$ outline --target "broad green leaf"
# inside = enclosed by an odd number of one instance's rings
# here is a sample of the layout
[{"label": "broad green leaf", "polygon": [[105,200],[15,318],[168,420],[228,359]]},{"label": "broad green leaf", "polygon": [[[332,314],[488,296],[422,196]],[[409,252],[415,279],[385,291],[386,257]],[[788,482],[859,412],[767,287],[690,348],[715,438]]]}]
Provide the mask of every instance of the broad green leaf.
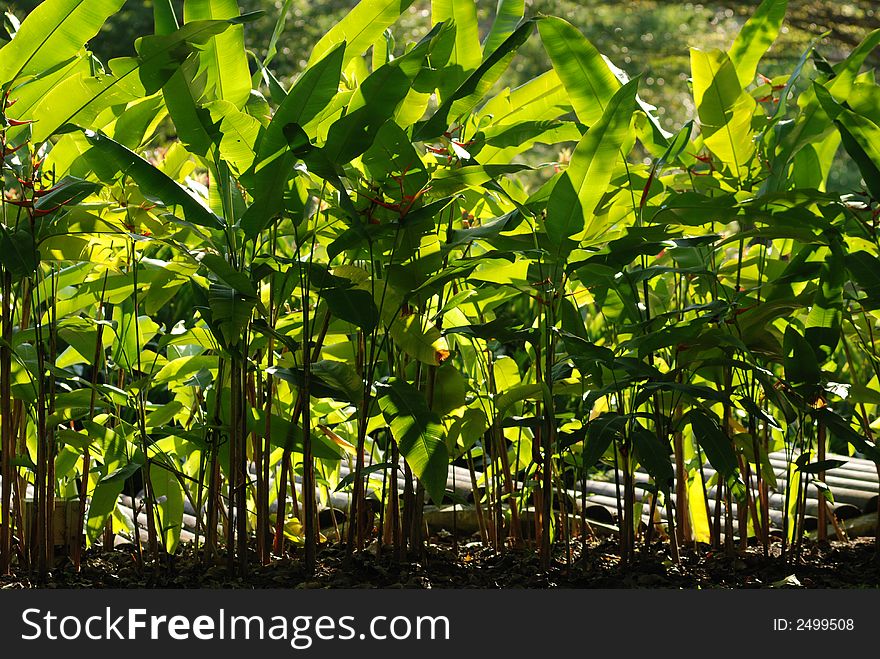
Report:
[{"label": "broad green leaf", "polygon": [[163,98],[159,94],[129,103],[117,118],[111,130],[107,127],[108,134],[116,141],[133,150],[137,150],[145,145],[150,139],[168,115]]},{"label": "broad green leaf", "polygon": [[384,65],[367,77],[352,97],[345,114],[330,126],[322,152],[331,163],[345,164],[365,152],[384,123],[392,117],[398,105],[405,99],[422,62],[422,58],[428,46],[424,42],[405,55]]},{"label": "broad green leaf", "polygon": [[96,152],[118,171],[132,179],[140,186],[144,195],[159,201],[170,207],[178,206],[182,209],[187,220],[198,225],[217,228],[222,227],[222,220],[196,199],[176,182],[154,166],[127,148],[104,135],[87,130],[83,133]]},{"label": "broad green leaf", "polygon": [[373,179],[382,184],[388,195],[402,202],[408,197],[413,198],[428,184],[428,177],[423,163],[405,131],[394,120],[387,120],[378,132],[372,145],[361,157],[364,167]]},{"label": "broad green leaf", "polygon": [[169,34],[179,28],[179,25],[172,0],[153,0],[154,28],[154,33],[158,35]]},{"label": "broad green leaf", "polygon": [[699,408],[695,408],[688,415],[696,440],[702,448],[709,462],[721,476],[727,482],[736,477],[738,472],[738,463],[731,439],[722,431],[715,416]]},{"label": "broad green leaf", "polygon": [[567,91],[555,69],[550,70],[530,80],[516,89],[502,91],[484,104],[477,114],[480,124],[511,126],[515,127],[522,123],[547,121],[556,119],[570,112],[572,108]]},{"label": "broad green leaf", "polygon": [[288,143],[283,129],[287,124],[305,125],[320,113],[330,102],[338,91],[345,46],[344,42],[334,47],[319,61],[309,66],[306,70],[296,81],[274,114],[270,123],[262,133],[258,143],[258,166],[267,167],[285,151]]},{"label": "broad green leaf", "polygon": [[136,76],[131,75],[137,69],[137,61],[131,57],[111,61],[113,74],[93,77],[85,74],[70,77],[53,88],[35,107],[31,115],[36,121],[32,130],[32,139],[37,143],[45,140],[64,124],[73,123],[86,127],[90,127],[100,112],[111,105],[124,104],[139,99],[143,93]]},{"label": "broad green leaf", "polygon": [[729,52],[729,57],[735,68],[742,88],[754,82],[759,61],[773,43],[778,35],[784,19],[787,7],[787,0],[764,0],[745,24],[739,33]]},{"label": "broad green leaf", "polygon": [[609,413],[603,413],[587,424],[586,443],[584,448],[583,461],[586,468],[591,468],[600,460],[613,441],[622,439],[627,417]]},{"label": "broad green leaf", "polygon": [[[203,46],[199,55],[204,67],[207,77],[206,85],[213,99],[226,100],[240,110],[244,107],[248,100],[251,88],[247,55],[244,48],[243,25],[233,25],[221,33],[210,38]],[[239,17],[240,13],[237,0],[184,0],[184,23],[206,20],[221,20]]]},{"label": "broad green leaf", "polygon": [[814,348],[793,326],[789,325],[785,331],[783,348],[785,357],[784,362],[786,380],[795,385],[817,385],[821,382],[822,374]]},{"label": "broad green leaf", "polygon": [[168,469],[154,462],[149,466],[150,480],[154,496],[157,502],[155,509],[158,516],[158,530],[162,537],[166,551],[173,553],[177,549],[183,524],[184,504],[184,493],[180,483],[175,475]]},{"label": "broad green leaf", "polygon": [[240,343],[244,334],[244,329],[250,320],[256,301],[249,296],[244,295],[229,286],[218,284],[211,284],[208,293],[208,303],[210,310],[212,330],[219,329],[219,335],[214,334],[218,340],[228,346],[234,346]]},{"label": "broad green leaf", "polygon": [[148,95],[154,93],[163,87],[184,60],[194,52],[193,45],[202,46],[211,39],[222,33],[231,27],[240,25],[254,19],[254,14],[238,15],[225,19],[192,21],[170,34],[158,34],[141,37],[134,42],[140,64],[139,75]]},{"label": "broad green leaf", "polygon": [[847,254],[845,258],[847,268],[851,274],[853,279],[865,292],[873,305],[880,305],[880,259],[875,255],[863,250],[859,250],[853,253]]},{"label": "broad green leaf", "polygon": [[866,60],[880,44],[880,28],[877,28],[867,35],[862,42],[851,51],[844,60],[834,65],[833,70],[835,75],[829,82],[829,88],[838,100],[845,100],[852,91],[852,87]]},{"label": "broad green leaf", "polygon": [[851,111],[835,101],[830,92],[820,85],[814,83],[814,89],[817,98],[825,111],[839,129],[843,146],[856,163],[869,190],[874,197],[880,197],[880,127],[868,118]]},{"label": "broad green leaf", "polygon": [[850,422],[825,406],[812,411],[813,417],[824,423],[831,433],[851,444],[856,450],[864,454],[868,458],[880,466],[880,451],[871,439],[865,437],[860,431],[854,430]]},{"label": "broad green leaf", "polygon": [[40,255],[34,240],[33,234],[23,227],[16,231],[11,231],[0,223],[0,262],[6,271],[10,273],[14,281],[19,281],[24,278],[30,276],[37,271],[40,261]]},{"label": "broad green leaf", "polygon": [[257,292],[247,273],[235,269],[225,258],[217,254],[207,252],[198,256],[199,262],[208,268],[219,280],[243,295],[250,298],[257,298]]},{"label": "broad green leaf", "polygon": [[439,415],[444,416],[465,405],[467,383],[463,375],[451,363],[447,362],[436,369],[431,407]]},{"label": "broad green leaf", "polygon": [[85,43],[96,35],[106,20],[122,7],[126,0],[45,0],[34,9],[21,24],[14,39],[0,49],[0,85],[5,86],[19,77],[39,74],[77,55]]},{"label": "broad green leaf", "polygon": [[698,113],[704,145],[727,166],[734,177],[741,178],[745,173],[754,153],[755,148],[752,138],[751,124],[756,105],[754,98],[743,90],[734,65],[724,52],[716,49],[707,51],[691,48],[691,63],[694,98]]},{"label": "broad green leaf", "polygon": [[129,460],[126,451],[126,441],[118,429],[103,428],[88,420],[85,425],[90,435],[99,438],[103,449],[103,466],[101,470],[102,477],[98,481],[91,496],[86,525],[87,543],[92,544],[100,537],[107,522],[116,508],[117,500],[124,486],[124,478],[114,477],[114,474],[121,474],[123,469],[129,465],[134,465],[136,471],[143,464],[142,455],[140,460]]},{"label": "broad green leaf", "polygon": [[480,46],[476,6],[473,0],[431,0],[432,25],[452,20],[455,27],[455,42],[443,75],[440,79],[440,97],[442,101],[448,91],[454,91],[462,81],[479,66],[482,60],[482,54]]},{"label": "broad green leaf", "polygon": [[379,324],[379,313],[371,293],[364,290],[353,288],[329,288],[319,291],[320,297],[324,299],[333,315],[356,326],[368,334]]},{"label": "broad green leaf", "polygon": [[87,542],[92,545],[101,537],[107,521],[111,516],[116,508],[117,499],[122,492],[124,483],[122,480],[104,483],[98,483],[91,496],[86,525]]},{"label": "broad green leaf", "polygon": [[515,29],[525,14],[525,0],[498,0],[492,26],[483,43],[483,57],[493,52]]},{"label": "broad green leaf", "polygon": [[324,359],[311,363],[311,372],[312,376],[328,386],[342,392],[347,396],[347,400],[359,407],[363,402],[363,379],[349,363]]},{"label": "broad green leaf", "polygon": [[396,441],[401,454],[424,486],[431,499],[438,505],[443,499],[447,477],[448,454],[444,436],[444,428],[438,415],[431,411],[421,393],[414,387],[405,381],[393,378],[376,384],[379,405]]},{"label": "broad green leaf", "polygon": [[558,254],[568,253],[573,246],[571,239],[593,240],[602,233],[602,228],[594,226],[595,210],[607,190],[615,166],[621,157],[621,148],[630,129],[638,80],[633,80],[618,90],[607,106],[600,120],[589,130],[576,147],[567,169],[557,181],[548,201],[545,228],[548,237]]},{"label": "broad green leaf", "polygon": [[813,304],[805,323],[805,338],[812,346],[820,363],[824,363],[829,359],[839,343],[843,310],[843,292],[845,281],[845,260],[843,252],[839,246],[834,246],[827,260],[823,263]]},{"label": "broad green leaf", "polygon": [[388,330],[391,337],[399,348],[412,357],[423,363],[431,365],[438,365],[444,362],[450,355],[449,346],[437,327],[418,314],[412,314],[405,317],[396,319]]},{"label": "broad green leaf", "polygon": [[162,95],[176,131],[177,136],[184,147],[190,152],[196,155],[207,157],[215,141],[214,135],[215,129],[208,112],[202,105],[206,100],[204,76],[198,76],[199,61],[195,58],[188,58],[178,66],[162,85]]},{"label": "broad green leaf", "polygon": [[153,319],[146,315],[136,316],[133,300],[130,298],[121,304],[113,306],[113,319],[116,329],[117,342],[113,354],[113,361],[124,368],[136,371],[139,365],[145,369],[149,365],[141,363],[140,356],[146,345],[157,333],[159,328]]},{"label": "broad green leaf", "polygon": [[530,37],[534,27],[534,20],[529,20],[524,22],[491,53],[473,73],[465,79],[457,89],[445,98],[432,116],[427,120],[417,124],[414,133],[414,139],[423,141],[437,138],[447,130],[451,122],[472,111],[491,89],[507,68],[516,52]]},{"label": "broad green leaf", "polygon": [[218,126],[218,130],[213,139],[219,146],[220,157],[229,165],[235,175],[239,175],[252,167],[255,158],[254,145],[258,137],[261,126],[258,120],[250,115],[240,111],[230,102],[223,100],[218,100],[206,104],[205,108],[210,115],[212,124]]},{"label": "broad green leaf", "polygon": [[588,126],[592,126],[600,120],[607,105],[621,85],[599,52],[583,35],[579,30],[565,20],[555,17],[545,17],[538,22],[538,29],[546,50],[560,79],[564,84],[579,120]]},{"label": "broad green leaf", "polygon": [[821,472],[841,467],[847,463],[845,460],[833,459],[827,459],[823,460],[818,460],[802,466],[798,466],[798,470],[804,473],[817,474]]},{"label": "broad green leaf", "polygon": [[496,410],[499,415],[503,415],[513,404],[525,400],[544,400],[546,384],[541,383],[521,383],[508,388],[499,389],[499,393],[494,402]]},{"label": "broad green leaf", "polygon": [[671,457],[671,450],[668,444],[664,442],[653,433],[644,429],[636,429],[631,435],[636,457],[641,465],[647,470],[660,490],[668,493],[674,479],[674,470]]},{"label": "broad green leaf", "polygon": [[283,208],[285,191],[290,181],[296,161],[310,145],[308,137],[301,127],[319,114],[338,92],[345,43],[335,47],[320,61],[312,65],[299,77],[265,129],[258,138],[253,171],[245,172],[241,181],[253,192],[254,202],[242,218],[241,226],[248,238],[256,237]]},{"label": "broad green leaf", "polygon": [[172,384],[178,386],[183,385],[193,376],[204,370],[216,373],[218,368],[218,357],[214,355],[195,355],[179,357],[170,361],[153,376],[153,385]]},{"label": "broad green leaf", "polygon": [[453,417],[453,422],[449,425],[447,439],[447,446],[450,452],[454,454],[459,451],[466,452],[484,435],[489,426],[485,411],[468,406],[460,417]]},{"label": "broad green leaf", "polygon": [[[91,75],[91,68],[89,62],[86,58],[79,57],[73,60],[58,65],[41,73],[38,77],[31,79],[26,83],[15,87],[16,103],[7,109],[7,116],[19,120],[26,120],[35,118],[33,113],[34,109],[57,85],[75,77]],[[19,134],[25,131],[26,126],[12,127],[7,129],[7,141],[11,143]]]},{"label": "broad green leaf", "polygon": [[309,66],[314,64],[336,45],[345,42],[346,46],[343,66],[363,53],[380,38],[384,31],[393,24],[409,7],[414,0],[361,0],[357,5],[328,31],[323,36],[314,47],[309,59]]}]

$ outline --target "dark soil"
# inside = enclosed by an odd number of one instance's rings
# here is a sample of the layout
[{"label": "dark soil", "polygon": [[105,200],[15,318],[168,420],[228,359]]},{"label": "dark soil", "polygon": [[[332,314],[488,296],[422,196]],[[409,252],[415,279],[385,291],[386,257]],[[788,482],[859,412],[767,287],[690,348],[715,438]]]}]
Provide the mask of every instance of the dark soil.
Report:
[{"label": "dark soil", "polygon": [[[332,544],[321,549],[317,571],[312,577],[306,574],[297,554],[274,560],[269,566],[259,566],[254,559],[247,577],[229,577],[224,561],[205,565],[192,550],[185,550],[159,568],[149,565],[139,568],[132,547],[121,547],[109,553],[87,551],[79,574],[69,563],[53,571],[46,587],[53,588],[413,588],[753,588],[782,587],[823,588],[875,588],[880,586],[880,566],[872,539],[805,544],[797,558],[784,563],[779,555],[780,545],[775,545],[767,559],[760,548],[751,548],[733,558],[706,548],[683,550],[679,566],[668,558],[668,544],[658,542],[649,549],[640,546],[636,559],[628,565],[621,564],[615,539],[593,540],[582,554],[579,542],[569,563],[563,554],[556,555],[550,570],[544,571],[533,551],[507,550],[502,555],[473,542],[461,541],[456,551],[448,539],[432,538],[422,561],[405,560],[396,562],[387,548],[379,557],[367,550],[349,558],[343,546]],[[0,577],[0,589],[37,587],[36,583],[25,574]]]}]

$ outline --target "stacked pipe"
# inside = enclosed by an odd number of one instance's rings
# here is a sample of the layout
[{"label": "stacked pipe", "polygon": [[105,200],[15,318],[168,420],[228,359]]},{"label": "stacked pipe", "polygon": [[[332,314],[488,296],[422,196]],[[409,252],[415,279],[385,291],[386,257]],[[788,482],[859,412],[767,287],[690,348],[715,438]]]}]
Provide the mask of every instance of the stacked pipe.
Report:
[{"label": "stacked pipe", "polygon": [[[832,510],[839,521],[877,512],[879,481],[876,465],[872,461],[846,456],[828,454],[826,459],[843,461],[843,465],[827,470],[824,481],[833,494]],[[572,489],[564,490],[566,512],[582,515],[591,522],[607,525],[616,523],[618,515],[618,489],[614,471],[605,474],[606,480],[590,479],[581,484],[587,495]],[[782,528],[786,497],[784,493],[796,456],[779,451],[769,454],[769,463],[773,467],[777,488],[769,497],[769,518],[772,528]],[[472,474],[468,469],[451,465],[448,470],[446,490],[454,494],[458,505],[444,507],[447,513],[467,516],[467,509],[459,505],[463,501],[473,502]],[[344,520],[350,506],[351,496],[348,492],[323,491],[319,499],[319,512],[328,511]],[[141,505],[126,495],[121,495],[118,504],[119,512],[127,519],[137,522],[141,536],[145,537],[146,517]],[[808,531],[816,529],[818,508],[823,498],[814,484],[808,488],[805,506],[805,526]],[[190,543],[195,537],[197,514],[189,501],[185,500],[181,541]],[[651,500],[650,475],[638,470],[633,477],[639,503],[649,504]],[[344,457],[339,468],[339,479],[350,476],[353,466]],[[715,510],[716,487],[712,486],[706,492],[710,509]],[[398,492],[404,489],[403,469],[397,469],[392,476],[398,481]],[[649,507],[644,505],[641,516],[643,525],[650,523]],[[703,474],[708,480],[716,474],[710,465],[704,465]],[[477,472],[473,475],[481,490],[485,487],[482,473]],[[429,519],[449,521],[450,514],[433,514]],[[294,488],[301,493],[301,477],[295,476]],[[735,519],[738,509],[734,502],[729,512]],[[665,517],[663,506],[658,502],[657,511]],[[274,501],[269,510],[274,513],[278,506]],[[465,530],[469,524],[457,524],[459,530]],[[251,465],[251,474],[255,477],[255,466]],[[443,506],[434,506],[431,511],[439,510]],[[371,498],[376,498],[372,491],[368,491]],[[622,474],[616,474],[622,484]],[[517,490],[524,485],[517,482]],[[28,486],[28,497],[33,488]],[[365,465],[373,464],[369,458]],[[751,486],[755,485],[753,473]]]}]

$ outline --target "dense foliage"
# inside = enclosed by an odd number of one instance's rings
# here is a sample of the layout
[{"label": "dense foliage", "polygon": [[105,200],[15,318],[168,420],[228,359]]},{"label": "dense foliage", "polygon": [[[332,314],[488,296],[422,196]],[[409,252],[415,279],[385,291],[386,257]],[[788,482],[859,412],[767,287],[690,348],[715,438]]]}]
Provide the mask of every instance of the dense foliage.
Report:
[{"label": "dense foliage", "polygon": [[[231,569],[246,571],[251,538],[262,562],[295,541],[313,566],[320,541],[318,508],[342,507],[351,521],[335,532],[355,551],[374,538],[400,552],[421,547],[424,503],[463,503],[447,480],[451,464],[470,473],[483,540],[495,546],[532,542],[544,561],[582,529],[583,479],[609,466],[621,492],[620,549],[625,560],[634,549],[643,500],[636,493],[636,468],[648,472],[651,515],[663,508],[672,558],[682,542],[733,543],[734,535],[770,544],[770,489],[784,492],[783,544],[800,542],[806,489],[823,485],[827,446],[880,461],[873,439],[878,392],[880,89],[864,64],[880,41],[878,30],[833,66],[809,44],[789,73],[765,79],[757,67],[783,25],[787,2],[764,0],[729,48],[690,51],[694,115],[668,133],[631,79],[566,20],[547,16],[524,18],[523,0],[501,0],[486,31],[471,0],[433,0],[422,38],[401,47],[393,27],[411,1],[363,0],[316,43],[301,74],[288,86],[272,74],[271,57],[248,57],[243,27],[254,19],[231,0],[186,0],[181,13],[167,0],[155,2],[153,31],[135,41],[133,55],[102,62],[83,47],[125,0],[46,0],[31,13],[0,52],[3,193],[0,232],[0,431],[2,454],[0,570],[17,560],[44,573],[52,559],[53,501],[76,500],[90,545],[127,528],[141,550],[135,522],[119,505],[122,493],[145,518],[147,557],[176,551],[186,510],[195,514],[196,543],[211,557],[225,550]],[[528,44],[540,43],[553,67],[512,89],[496,84]],[[825,185],[839,149],[861,174],[861,185],[841,195]],[[530,149],[576,143],[557,161],[535,167]],[[767,455],[783,447],[790,457],[785,480],[777,483]],[[156,148],[151,138],[170,119],[177,139]]]}]

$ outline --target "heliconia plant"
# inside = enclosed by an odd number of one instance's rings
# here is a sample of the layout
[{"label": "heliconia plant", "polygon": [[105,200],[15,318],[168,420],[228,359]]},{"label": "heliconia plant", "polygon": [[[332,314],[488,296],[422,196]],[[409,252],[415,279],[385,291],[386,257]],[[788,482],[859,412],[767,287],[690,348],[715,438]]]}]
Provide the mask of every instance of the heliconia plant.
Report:
[{"label": "heliconia plant", "polygon": [[[878,32],[833,66],[810,46],[789,75],[765,79],[759,65],[782,27],[787,2],[764,0],[728,50],[691,50],[694,115],[672,134],[638,93],[639,78],[628,76],[561,17],[525,17],[525,2],[500,0],[487,33],[481,34],[475,2],[434,0],[426,33],[417,43],[397,44],[393,25],[411,3],[363,0],[316,44],[302,73],[287,87],[244,46],[245,26],[253,17],[231,0],[185,0],[180,17],[169,0],[154,1],[154,32],[135,41],[135,56],[101,62],[84,46],[125,0],[45,0],[0,50],[0,163],[4,179],[0,223],[0,573],[22,565],[45,577],[53,559],[55,501],[77,501],[79,538],[109,549],[117,532],[129,535],[141,562],[176,552],[186,524],[207,560],[226,557],[230,571],[246,574],[253,549],[262,564],[294,543],[312,571],[322,542],[339,540],[353,553],[374,542],[399,556],[422,551],[425,504],[465,504],[449,474],[467,473],[482,540],[496,548],[532,545],[544,564],[587,532],[585,480],[602,471],[615,484],[621,557],[633,558],[644,505],[649,508],[645,543],[662,527],[674,561],[681,546],[701,542],[732,551],[751,536],[769,552],[771,490],[784,493],[783,554],[801,545],[808,488],[827,493],[823,473],[839,464],[825,452],[855,452],[880,464],[873,436],[878,403],[880,120],[877,83],[863,63],[880,41]],[[506,70],[529,39],[540,39],[553,68],[513,89],[504,86]],[[844,194],[827,188],[828,173],[841,150],[865,185]],[[536,162],[535,145],[570,149],[554,163]],[[784,448],[789,456],[785,479],[777,480],[769,454]],[[344,519],[320,526],[319,510],[343,507]],[[820,535],[834,512],[819,506]]]}]

